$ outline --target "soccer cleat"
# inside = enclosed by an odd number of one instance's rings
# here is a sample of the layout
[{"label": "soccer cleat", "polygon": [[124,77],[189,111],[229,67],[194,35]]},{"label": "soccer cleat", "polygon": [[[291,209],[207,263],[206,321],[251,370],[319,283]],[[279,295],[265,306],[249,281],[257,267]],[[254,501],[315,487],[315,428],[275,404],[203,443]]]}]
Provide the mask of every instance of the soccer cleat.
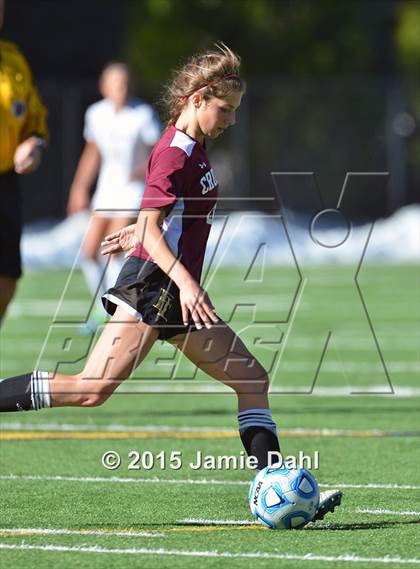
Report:
[{"label": "soccer cleat", "polygon": [[334,512],[335,508],[341,504],[342,497],[343,493],[339,490],[328,490],[320,493],[320,499],[318,508],[312,520],[313,523],[318,520],[322,520],[326,514],[330,512]]}]

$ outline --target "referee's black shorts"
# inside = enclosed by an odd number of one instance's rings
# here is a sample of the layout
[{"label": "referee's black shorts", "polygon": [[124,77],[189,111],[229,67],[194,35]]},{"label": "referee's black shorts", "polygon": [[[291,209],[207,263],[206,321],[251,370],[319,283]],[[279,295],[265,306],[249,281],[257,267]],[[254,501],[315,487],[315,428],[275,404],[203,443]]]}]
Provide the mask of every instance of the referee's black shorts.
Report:
[{"label": "referee's black shorts", "polygon": [[22,274],[21,266],[20,241],[22,228],[21,207],[21,197],[17,181],[17,174],[12,171],[4,173],[0,173],[0,276],[6,276],[18,279]]},{"label": "referee's black shorts", "polygon": [[182,312],[179,300],[179,290],[177,286],[155,263],[146,261],[136,257],[129,257],[125,263],[118,277],[116,284],[103,295],[102,300],[104,307],[108,314],[114,315],[117,305],[123,306],[127,312],[137,317],[149,325],[159,330],[159,338],[166,340],[178,334],[184,334],[188,332],[197,331],[191,319],[189,325],[184,326],[182,318]]}]

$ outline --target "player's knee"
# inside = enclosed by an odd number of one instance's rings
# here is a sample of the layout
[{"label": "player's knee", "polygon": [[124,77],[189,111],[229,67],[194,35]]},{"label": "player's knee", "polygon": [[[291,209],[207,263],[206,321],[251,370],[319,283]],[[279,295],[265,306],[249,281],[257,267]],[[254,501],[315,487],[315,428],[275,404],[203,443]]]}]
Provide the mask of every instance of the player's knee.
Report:
[{"label": "player's knee", "polygon": [[242,376],[232,383],[233,388],[237,394],[251,394],[249,393],[262,394],[267,393],[269,388],[269,379],[268,374],[264,367],[256,361],[254,366],[244,372]]},{"label": "player's knee", "polygon": [[106,402],[110,395],[110,394],[93,393],[85,396],[82,400],[81,406],[86,407],[97,407],[102,405]]},{"label": "player's knee", "polygon": [[83,407],[96,407],[100,406],[105,403],[107,399],[108,399],[112,392],[108,391],[108,392],[102,389],[97,389],[99,390],[94,390],[86,392],[80,394],[80,400],[79,404]]},{"label": "player's knee", "polygon": [[109,397],[112,394],[113,390],[110,385],[105,384],[104,380],[99,381],[86,379],[86,374],[82,373],[75,378],[76,382],[74,392],[75,393],[74,400],[75,405],[83,407],[96,407],[102,405]]}]

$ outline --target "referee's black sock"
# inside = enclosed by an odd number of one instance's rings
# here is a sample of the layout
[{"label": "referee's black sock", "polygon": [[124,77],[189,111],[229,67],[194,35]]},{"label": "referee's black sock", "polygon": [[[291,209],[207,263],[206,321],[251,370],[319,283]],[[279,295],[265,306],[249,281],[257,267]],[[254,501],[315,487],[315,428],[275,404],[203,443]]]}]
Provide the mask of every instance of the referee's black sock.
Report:
[{"label": "referee's black sock", "polygon": [[26,374],[6,379],[0,381],[0,412],[12,412],[19,411],[38,410],[45,407],[51,407],[51,395],[49,375],[48,372],[35,371],[30,374]]},{"label": "referee's black sock", "polygon": [[[249,456],[256,456],[258,463],[257,468],[260,470],[269,464],[269,452],[280,454],[280,450],[275,423],[272,418],[270,409],[249,409],[238,413],[239,431],[242,442],[246,451]],[[271,463],[277,462],[276,456],[273,453]]]}]

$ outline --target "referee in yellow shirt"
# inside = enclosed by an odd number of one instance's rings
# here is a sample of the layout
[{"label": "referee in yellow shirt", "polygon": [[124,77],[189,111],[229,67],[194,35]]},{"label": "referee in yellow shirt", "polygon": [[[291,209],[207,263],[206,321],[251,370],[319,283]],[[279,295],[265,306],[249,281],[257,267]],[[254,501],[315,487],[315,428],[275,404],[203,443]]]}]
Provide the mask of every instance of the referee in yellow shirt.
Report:
[{"label": "referee in yellow shirt", "polygon": [[[14,294],[17,280],[21,275],[20,241],[21,233],[21,198],[17,183],[17,175],[33,172],[39,165],[42,155],[42,149],[46,144],[48,133],[46,122],[46,111],[32,82],[31,72],[25,57],[14,44],[0,38],[0,323],[8,305]],[[0,0],[0,29],[3,27],[4,0]]]}]

